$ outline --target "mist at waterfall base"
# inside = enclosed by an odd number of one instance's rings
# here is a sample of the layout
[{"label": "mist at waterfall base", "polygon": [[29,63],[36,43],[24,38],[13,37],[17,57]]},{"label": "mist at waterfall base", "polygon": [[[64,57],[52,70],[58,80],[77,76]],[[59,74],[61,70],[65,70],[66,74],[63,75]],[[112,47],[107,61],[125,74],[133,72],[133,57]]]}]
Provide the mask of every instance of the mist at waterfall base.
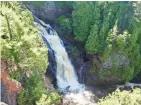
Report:
[{"label": "mist at waterfall base", "polygon": [[69,58],[65,48],[63,42],[59,37],[56,31],[52,29],[50,25],[49,24],[45,24],[43,21],[38,19],[40,21],[37,24],[40,30],[40,32],[43,38],[46,39],[47,42],[53,51],[54,51],[56,63],[57,65],[56,69],[57,68],[56,72],[57,84],[58,88],[64,93],[64,99],[68,100],[72,100],[70,101],[79,105],[95,105],[93,101],[92,100],[93,95],[90,91],[86,90],[84,85],[79,83],[78,80],[78,79],[73,66]]}]

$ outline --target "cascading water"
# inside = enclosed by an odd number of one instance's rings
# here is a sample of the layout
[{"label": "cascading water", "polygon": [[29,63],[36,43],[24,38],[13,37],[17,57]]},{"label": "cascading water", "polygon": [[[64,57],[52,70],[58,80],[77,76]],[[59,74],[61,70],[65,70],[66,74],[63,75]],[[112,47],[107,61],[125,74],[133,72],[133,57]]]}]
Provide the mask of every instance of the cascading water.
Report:
[{"label": "cascading water", "polygon": [[[85,89],[84,85],[83,85],[78,82],[78,79],[73,66],[72,65],[70,61],[67,53],[65,49],[64,45],[62,41],[57,34],[55,30],[52,29],[50,25],[46,24],[42,21],[38,19],[39,23],[38,24],[42,37],[46,40],[51,48],[54,52],[55,53],[55,57],[57,65],[57,69],[56,73],[57,83],[58,87],[64,92],[66,91],[66,89],[70,91],[64,94],[64,99],[69,100],[71,100],[71,102],[76,103],[78,105],[96,105],[92,102],[91,97],[93,96],[92,93],[91,93]],[[75,105],[74,103],[73,105]]]},{"label": "cascading water", "polygon": [[[50,32],[48,33],[46,29],[47,28],[45,28],[40,25],[40,29],[42,30],[41,33],[42,31],[42,36],[46,39],[50,46],[53,50],[55,52],[55,56],[57,64],[57,71],[56,75],[57,79],[57,84],[60,89],[63,90],[69,87],[69,90],[75,90],[80,88],[80,83],[79,85],[78,80],[73,67],[70,61],[67,53],[64,46],[63,47],[63,42],[61,40],[58,36],[56,32],[53,30],[49,30]],[[45,26],[49,27],[51,26],[47,25]],[[43,24],[43,23],[41,20],[40,22]]]}]

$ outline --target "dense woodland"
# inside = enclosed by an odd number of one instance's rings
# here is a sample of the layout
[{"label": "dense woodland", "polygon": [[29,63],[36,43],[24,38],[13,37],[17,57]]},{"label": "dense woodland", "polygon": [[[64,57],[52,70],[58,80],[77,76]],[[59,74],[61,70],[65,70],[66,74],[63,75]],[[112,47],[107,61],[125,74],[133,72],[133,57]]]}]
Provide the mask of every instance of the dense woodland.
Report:
[{"label": "dense woodland", "polygon": [[[118,78],[122,78],[125,81],[130,81],[133,77],[134,75],[138,74],[141,69],[141,57],[140,53],[141,51],[140,47],[141,49],[140,33],[141,35],[140,26],[141,28],[140,19],[141,19],[140,15],[139,6],[140,8],[139,3],[125,2],[119,2],[121,3],[113,2],[101,2],[97,3],[89,2],[79,3],[79,2],[74,4],[74,10],[72,13],[73,27],[74,31],[74,35],[75,35],[77,40],[83,41],[85,44],[85,48],[87,53],[92,54],[98,54],[103,58],[101,59],[107,60],[109,56],[118,54],[122,55],[126,57],[130,60],[130,65],[128,65],[124,67],[118,68],[122,69],[120,73],[119,71],[115,62],[113,69],[105,74],[104,75],[111,75],[121,76]],[[115,59],[117,59],[116,56]]]},{"label": "dense woodland", "polygon": [[[57,5],[71,8],[71,15],[63,15],[57,18],[55,24],[59,24],[61,31],[65,33],[65,37],[72,38],[79,43],[82,43],[83,47],[87,55],[93,56],[97,55],[103,64],[107,64],[106,60],[113,63],[110,69],[103,72],[102,64],[94,62],[90,65],[89,69],[91,73],[97,72],[99,76],[103,79],[107,76],[114,76],[120,79],[124,83],[132,81],[135,77],[141,84],[140,78],[141,80],[141,2],[91,2],[93,1],[85,2],[55,2]],[[44,85],[43,76],[49,64],[48,59],[48,50],[46,45],[44,44],[38,28],[34,23],[34,19],[31,13],[22,2],[1,2],[0,14],[1,28],[0,34],[1,36],[1,59],[5,59],[10,63],[6,72],[11,78],[15,79],[21,83],[24,89],[19,93],[17,101],[18,105],[61,105],[61,94],[59,90],[53,92],[49,92],[47,88]],[[141,89],[136,88],[129,91],[126,90],[122,91],[118,89],[114,92],[110,94],[103,99],[99,100],[97,104],[102,105],[141,105]],[[28,2],[37,7],[44,5],[44,2]],[[31,72],[30,78],[24,78],[24,73],[27,71]]]}]

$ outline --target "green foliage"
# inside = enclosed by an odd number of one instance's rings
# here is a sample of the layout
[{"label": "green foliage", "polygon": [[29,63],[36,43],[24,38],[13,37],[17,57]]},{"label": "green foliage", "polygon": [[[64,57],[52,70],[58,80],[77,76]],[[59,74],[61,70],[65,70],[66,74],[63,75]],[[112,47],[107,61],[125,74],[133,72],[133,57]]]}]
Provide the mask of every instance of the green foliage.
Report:
[{"label": "green foliage", "polygon": [[73,55],[78,56],[80,56],[80,52],[76,46],[72,47],[71,46],[71,51]]},{"label": "green foliage", "polygon": [[42,95],[42,94],[46,93],[46,89],[45,89],[43,81],[40,74],[39,73],[39,72],[34,70],[31,74],[30,77],[31,78],[26,79],[24,83],[24,89],[19,95],[18,100],[18,104],[21,105],[34,105],[32,104],[36,102],[34,101],[38,101]]},{"label": "green foliage", "polygon": [[58,6],[63,7],[72,7],[73,1],[58,1],[60,2],[56,1],[55,0],[55,4]]},{"label": "green foliage", "polygon": [[93,21],[93,3],[91,2],[74,2],[74,6],[73,7],[74,9],[72,13],[73,27],[74,35],[75,35],[77,40],[85,42],[89,34],[91,25]]},{"label": "green foliage", "polygon": [[116,3],[112,2],[96,2],[94,6],[94,17],[93,15],[94,22],[92,27],[90,31],[90,35],[89,35],[87,40],[85,46],[86,51],[91,54],[99,53],[103,53],[104,49],[105,51],[106,45],[106,38],[108,34],[109,29],[112,27],[115,20],[115,16],[114,16],[118,9],[118,7]]},{"label": "green foliage", "polygon": [[43,79],[39,71],[33,70],[35,71],[31,72],[31,74],[29,78],[25,78],[23,82],[24,90],[21,92],[20,93],[18,99],[18,104],[21,105],[35,105],[35,102],[38,105],[52,105],[60,103],[60,98],[61,98],[59,94],[57,93],[59,92],[49,92],[45,87],[43,81]]},{"label": "green foliage", "polygon": [[[112,30],[110,30],[108,34],[106,43],[108,46],[105,51],[108,55],[109,56],[113,53],[117,54],[118,53],[120,52],[121,53],[127,58],[130,60],[130,65],[120,68],[121,70],[122,68],[121,72],[118,72],[120,70],[115,70],[117,71],[117,74],[122,73],[120,76],[125,82],[128,81],[130,81],[134,76],[135,75],[140,72],[141,68],[140,64],[141,60],[140,61],[141,57],[139,46],[141,46],[137,43],[138,39],[139,36],[141,32],[139,27],[141,27],[140,22],[141,24],[141,21],[136,21],[135,17],[133,18],[132,16],[132,21],[129,20],[131,19],[126,19],[130,21],[126,21],[120,20],[119,19],[116,21],[114,26]],[[124,8],[125,11],[128,8]],[[125,23],[123,24],[121,26],[121,23]],[[128,18],[131,18],[129,15]],[[127,14],[128,16],[128,12],[127,10]],[[130,6],[129,4],[128,6]],[[119,11],[121,11],[120,9]],[[125,25],[127,26],[124,26]]]},{"label": "green foliage", "polygon": [[[125,63],[129,60],[129,64],[123,65],[119,67],[118,64],[120,58],[114,60],[111,60],[112,67],[110,70],[106,71],[101,70],[101,67],[96,67],[99,68],[100,75],[114,75],[126,82],[127,81],[129,81],[136,75],[141,71],[141,39],[141,29],[140,31],[141,23],[141,12],[140,8],[141,2],[77,2],[75,3],[74,4],[74,9],[72,14],[73,24],[73,30],[77,40],[84,41],[85,41],[85,48],[88,54],[97,54],[101,57],[103,62],[106,62],[111,56],[112,55],[121,55],[127,59]],[[94,67],[93,67],[89,69],[92,71],[92,68],[96,68]],[[103,66],[101,63],[99,66]],[[112,59],[116,58],[114,57],[112,58]]]},{"label": "green foliage", "polygon": [[36,7],[40,7],[44,5],[45,3],[45,1],[28,1],[28,4],[30,4]]},{"label": "green foliage", "polygon": [[137,88],[136,88],[131,91],[127,91],[125,90],[121,91],[118,89],[114,92],[111,94],[110,94],[104,98],[100,100],[101,101],[97,104],[100,105],[140,105],[141,103],[141,97],[140,99],[141,95],[141,89]]},{"label": "green foliage", "polygon": [[72,32],[72,21],[68,18],[67,18],[64,16],[60,16],[57,20],[58,24],[59,23],[62,30],[61,31],[67,35],[70,35]]},{"label": "green foliage", "polygon": [[[56,92],[56,96],[55,93],[49,93],[45,87],[42,79],[41,76],[46,69],[48,64],[48,55],[47,57],[48,52],[46,47],[43,42],[38,29],[36,25],[32,22],[34,22],[32,15],[24,6],[21,2],[1,2],[1,6],[0,11],[1,12],[0,19],[2,21],[0,34],[1,36],[1,47],[0,45],[1,51],[1,56],[9,61],[11,66],[10,67],[10,73],[11,77],[20,80],[24,81],[23,84],[24,89],[23,90],[19,95],[18,100],[18,104],[21,105],[35,105],[36,101],[38,101],[42,95],[43,94],[47,94],[49,98],[50,97],[51,97],[49,102],[54,103],[55,103],[54,100],[59,99],[59,95]],[[29,78],[25,78],[23,79],[21,75],[27,70],[31,72],[31,74]],[[57,99],[57,94],[58,96],[58,98]]]},{"label": "green foliage", "polygon": [[9,61],[11,65],[11,71],[13,71],[18,70],[19,72],[23,70],[36,70],[45,71],[47,67],[48,63],[47,50],[46,46],[44,45],[41,37],[37,28],[34,24],[33,22],[33,18],[31,14],[21,3],[22,2],[1,2],[1,7],[0,12],[1,10],[0,20],[2,21],[1,28],[1,33],[0,31],[1,39],[1,56]]},{"label": "green foliage", "polygon": [[[98,51],[99,46],[100,48],[100,42],[99,38],[98,33],[97,33],[99,29],[97,25],[93,25],[92,30],[91,28],[90,35],[89,34],[88,39],[85,45],[85,47],[88,53],[92,54],[93,52],[97,53]],[[94,38],[94,39],[93,40],[93,38]]]},{"label": "green foliage", "polygon": [[60,96],[56,93],[51,93],[47,95],[46,94],[42,94],[42,95],[39,101],[36,102],[37,105],[53,105],[60,104],[61,103],[60,98]]}]

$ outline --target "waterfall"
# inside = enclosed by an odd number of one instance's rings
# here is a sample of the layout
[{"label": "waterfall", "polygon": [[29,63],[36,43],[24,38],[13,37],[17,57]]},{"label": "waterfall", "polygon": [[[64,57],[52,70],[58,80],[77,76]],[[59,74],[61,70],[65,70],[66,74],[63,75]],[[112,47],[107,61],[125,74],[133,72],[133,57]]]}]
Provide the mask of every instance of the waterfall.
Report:
[{"label": "waterfall", "polygon": [[63,42],[59,37],[56,31],[54,29],[53,30],[49,24],[46,24],[42,21],[38,19],[38,23],[37,24],[40,30],[42,36],[45,41],[46,39],[46,41],[51,49],[54,51],[56,63],[57,65],[56,71],[57,85],[61,90],[62,91],[64,92],[64,96],[63,100],[69,100],[71,104],[72,102],[73,104],[74,105],[97,105],[94,102],[93,98],[93,94],[89,91],[86,90],[84,85],[80,84],[78,81],[78,79],[73,66],[69,58],[65,48]]},{"label": "waterfall", "polygon": [[40,23],[39,25],[41,32],[42,37],[46,39],[49,45],[54,52],[55,53],[55,57],[57,65],[57,69],[56,73],[57,83],[58,87],[62,90],[66,89],[66,88],[70,90],[75,90],[80,88],[81,84],[78,83],[78,79],[74,69],[66,51],[62,40],[60,39],[55,30],[52,29],[50,25],[46,24],[42,21],[40,20],[41,25]]}]

